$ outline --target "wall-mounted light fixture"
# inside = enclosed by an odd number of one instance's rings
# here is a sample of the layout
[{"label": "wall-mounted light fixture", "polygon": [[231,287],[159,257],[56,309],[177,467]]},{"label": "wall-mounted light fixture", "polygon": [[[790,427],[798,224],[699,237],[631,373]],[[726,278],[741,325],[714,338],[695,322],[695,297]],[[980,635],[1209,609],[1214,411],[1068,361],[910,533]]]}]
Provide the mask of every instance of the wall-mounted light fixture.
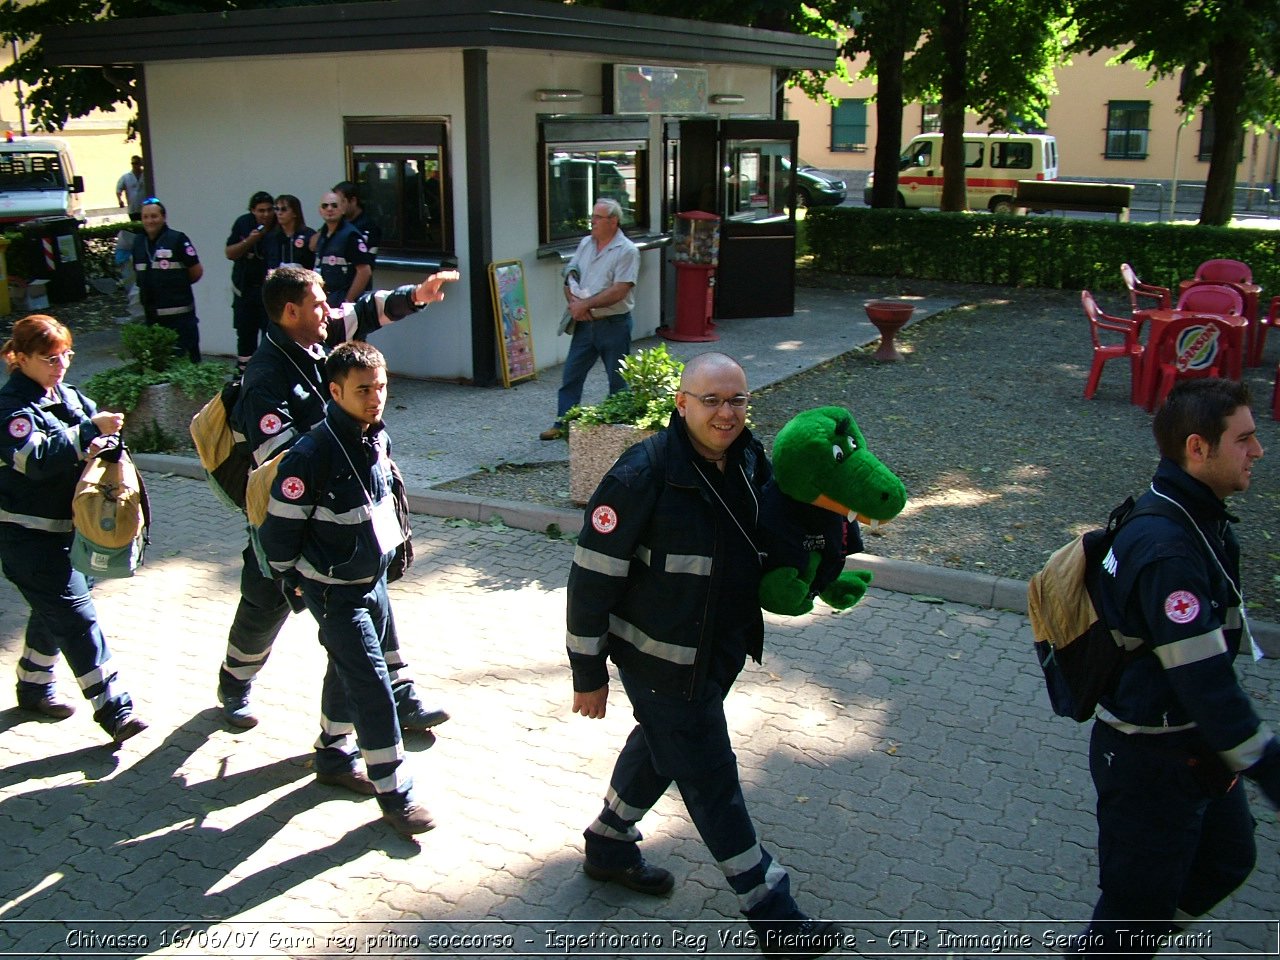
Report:
[{"label": "wall-mounted light fixture", "polygon": [[730,93],[712,93],[709,98],[710,103],[721,105],[733,105],[745,103],[746,99],[745,95]]},{"label": "wall-mounted light fixture", "polygon": [[549,89],[545,88],[536,90],[536,100],[543,102],[564,102],[581,101],[584,97],[584,91],[577,89]]}]

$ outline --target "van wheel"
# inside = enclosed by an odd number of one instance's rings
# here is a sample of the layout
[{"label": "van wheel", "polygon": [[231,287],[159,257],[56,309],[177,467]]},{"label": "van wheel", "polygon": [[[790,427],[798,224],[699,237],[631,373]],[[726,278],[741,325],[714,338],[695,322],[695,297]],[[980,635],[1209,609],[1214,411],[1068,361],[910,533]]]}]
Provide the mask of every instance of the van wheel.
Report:
[{"label": "van wheel", "polygon": [[1012,198],[1006,197],[994,197],[989,204],[989,211],[995,214],[1014,214],[1018,212],[1018,208]]}]

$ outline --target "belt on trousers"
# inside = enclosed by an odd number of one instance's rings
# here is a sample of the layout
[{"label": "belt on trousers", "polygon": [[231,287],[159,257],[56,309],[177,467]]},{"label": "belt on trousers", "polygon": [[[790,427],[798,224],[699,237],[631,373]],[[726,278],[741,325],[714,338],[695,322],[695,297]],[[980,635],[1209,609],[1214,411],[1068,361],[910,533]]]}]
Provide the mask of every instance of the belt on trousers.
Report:
[{"label": "belt on trousers", "polygon": [[174,316],[194,312],[194,302],[184,306],[162,308],[158,308],[153,312],[158,316]]}]

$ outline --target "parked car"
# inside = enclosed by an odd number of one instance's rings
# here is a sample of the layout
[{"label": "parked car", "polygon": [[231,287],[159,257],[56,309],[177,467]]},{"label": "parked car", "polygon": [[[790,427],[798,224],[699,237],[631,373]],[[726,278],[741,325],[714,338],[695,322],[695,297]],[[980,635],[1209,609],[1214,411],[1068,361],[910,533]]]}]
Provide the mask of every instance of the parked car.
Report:
[{"label": "parked car", "polygon": [[82,178],[75,174],[70,152],[65,141],[53,138],[18,138],[0,142],[0,224],[13,224],[41,217],[59,215],[80,218],[84,215],[79,201],[85,186]]},{"label": "parked car", "polygon": [[[800,159],[796,173],[796,208],[803,208],[813,206],[838,205],[846,199],[846,182],[822,171]],[[790,171],[790,159],[782,158],[783,171]]]},{"label": "parked car", "polygon": [[[1006,213],[1014,212],[1019,208],[1014,200],[1017,180],[1055,180],[1058,175],[1058,156],[1055,137],[1041,134],[1000,134],[966,133],[964,137],[967,203],[970,209]],[[939,207],[944,179],[941,161],[942,133],[920,134],[910,142],[900,159],[898,206],[910,208]],[[874,178],[873,174],[868,177],[864,191],[864,202],[870,206]]]}]

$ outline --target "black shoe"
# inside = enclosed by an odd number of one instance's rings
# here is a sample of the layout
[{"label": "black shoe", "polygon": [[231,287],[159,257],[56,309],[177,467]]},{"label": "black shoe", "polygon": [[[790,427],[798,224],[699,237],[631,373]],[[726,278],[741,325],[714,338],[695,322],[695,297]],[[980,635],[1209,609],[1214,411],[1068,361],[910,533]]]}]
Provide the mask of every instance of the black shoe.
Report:
[{"label": "black shoe", "polygon": [[113,744],[117,749],[126,741],[146,730],[149,726],[145,722],[131,713],[125,713],[116,722],[112,735]]},{"label": "black shoe", "polygon": [[254,714],[247,695],[241,696],[231,696],[223,695],[219,689],[218,695],[221,705],[222,715],[229,724],[240,729],[250,729],[259,724],[259,718]]},{"label": "black shoe", "polygon": [[427,832],[434,828],[434,821],[430,814],[424,807],[414,804],[410,804],[401,810],[383,810],[382,816],[397,832],[406,837]]},{"label": "black shoe", "polygon": [[75,707],[72,702],[58,695],[54,689],[50,686],[37,698],[18,696],[18,706],[21,710],[37,713],[56,720],[61,720],[71,717],[75,712]]},{"label": "black shoe", "polygon": [[317,772],[315,776],[316,782],[323,785],[343,788],[357,794],[368,796],[375,795],[376,790],[371,780],[363,773],[357,770],[350,770],[334,773]]},{"label": "black shoe", "polygon": [[653,896],[668,896],[674,887],[674,878],[670,871],[647,864],[643,859],[638,863],[626,868],[606,868],[593,865],[588,861],[584,861],[584,871],[588,877],[598,881],[615,882],[633,891]]},{"label": "black shoe", "polygon": [[447,712],[441,709],[428,709],[416,704],[411,710],[399,712],[399,719],[402,730],[409,732],[424,732],[449,720],[450,716]]},{"label": "black shoe", "polygon": [[833,922],[810,918],[799,920],[762,923],[755,931],[762,956],[774,960],[813,960],[843,945],[843,931]]}]

